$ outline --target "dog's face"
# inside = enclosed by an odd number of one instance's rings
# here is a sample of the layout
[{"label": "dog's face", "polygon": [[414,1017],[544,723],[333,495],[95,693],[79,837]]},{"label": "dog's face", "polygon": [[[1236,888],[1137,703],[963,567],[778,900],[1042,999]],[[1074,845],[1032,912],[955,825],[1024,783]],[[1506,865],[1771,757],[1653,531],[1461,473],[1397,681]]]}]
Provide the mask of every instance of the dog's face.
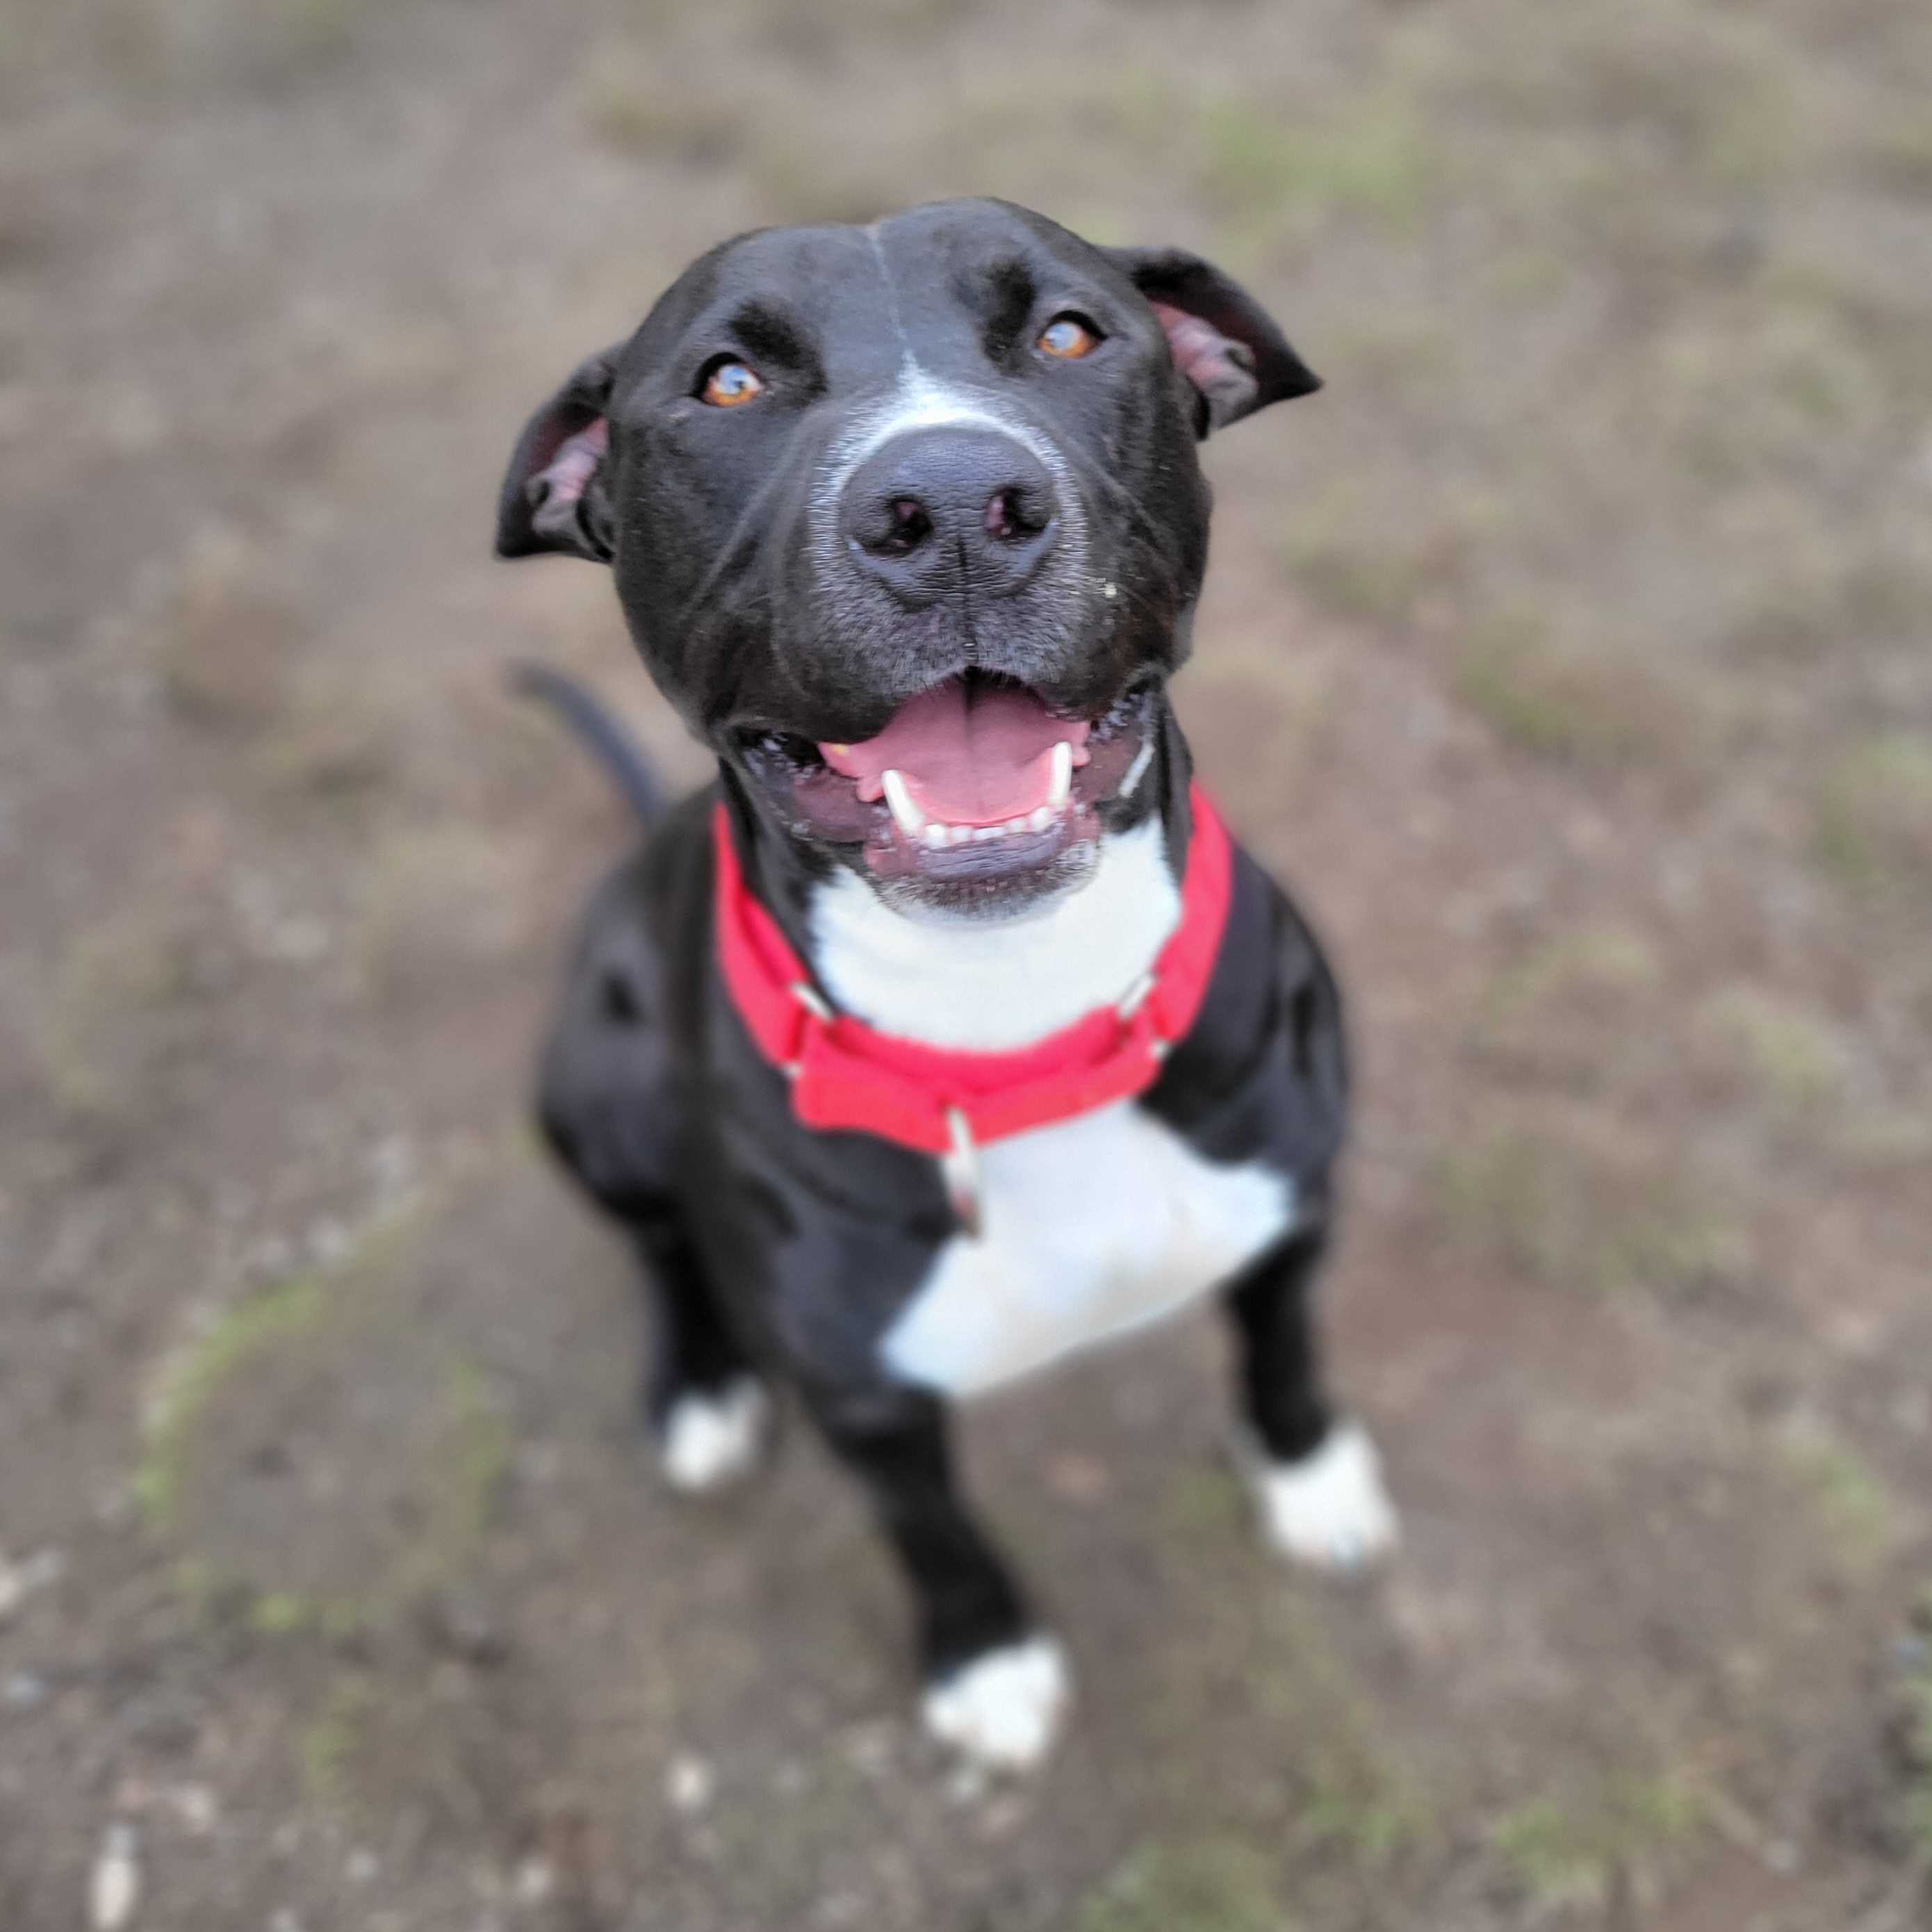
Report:
[{"label": "dog's face", "polygon": [[496,544],[506,556],[554,550],[610,562],[633,636],[660,687],[735,776],[748,804],[813,867],[854,866],[896,908],[999,915],[1084,880],[1102,836],[1142,817],[1164,680],[1183,658],[1205,562],[1210,496],[1195,451],[1208,428],[1317,386],[1271,321],[1246,294],[1208,264],[1177,251],[1096,249],[1040,216],[998,202],[926,206],[872,226],[763,230],[722,244],[687,269],[628,342],[589,358],[525,428],[503,488]]}]

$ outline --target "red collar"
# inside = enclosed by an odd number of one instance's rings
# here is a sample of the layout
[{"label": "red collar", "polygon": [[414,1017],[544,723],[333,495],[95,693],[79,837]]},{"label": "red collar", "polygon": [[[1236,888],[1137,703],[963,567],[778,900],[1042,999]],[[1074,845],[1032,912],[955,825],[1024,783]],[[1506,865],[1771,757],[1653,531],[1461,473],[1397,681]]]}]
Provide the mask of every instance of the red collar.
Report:
[{"label": "red collar", "polygon": [[1226,829],[1198,784],[1190,791],[1193,824],[1178,922],[1152,968],[1116,1005],[1097,1010],[1026,1048],[1004,1053],[941,1050],[880,1031],[826,1004],[772,917],[744,885],[723,806],[716,812],[716,930],[720,962],[733,1005],[764,1058],[789,1074],[796,1117],[809,1128],[866,1131],[914,1150],[969,1164],[972,1148],[1059,1121],[1142,1093],[1156,1080],[1165,1054],[1191,1029],[1217,958],[1232,896],[1232,849]]}]

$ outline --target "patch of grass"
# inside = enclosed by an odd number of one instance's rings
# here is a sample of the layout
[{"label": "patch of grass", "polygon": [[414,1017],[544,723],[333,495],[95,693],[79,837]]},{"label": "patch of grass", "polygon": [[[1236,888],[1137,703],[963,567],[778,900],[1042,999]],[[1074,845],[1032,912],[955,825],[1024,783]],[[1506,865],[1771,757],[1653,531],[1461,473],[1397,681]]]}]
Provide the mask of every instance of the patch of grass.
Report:
[{"label": "patch of grass", "polygon": [[1694,1844],[1704,1827],[1703,1806],[1694,1788],[1675,1777],[1624,1774],[1612,1778],[1574,1800],[1545,1796],[1508,1813],[1492,1829],[1492,1842],[1512,1876],[1538,1907],[1546,1911],[1581,1909],[1602,1912],[1624,1888],[1640,1898],[1652,1894],[1668,1870]]},{"label": "patch of grass", "polygon": [[[192,1552],[181,1571],[184,1594],[208,1612],[232,1612],[248,1629],[270,1636],[310,1629],[346,1634],[388,1622],[464,1562],[484,1532],[512,1450],[508,1423],[476,1368],[463,1358],[425,1347],[417,1360],[399,1345],[408,1329],[392,1289],[412,1253],[422,1210],[418,1203],[382,1223],[342,1263],[268,1289],[232,1308],[172,1365],[150,1408],[146,1447],[132,1487],[152,1528]],[[376,1376],[394,1377],[394,1386],[370,1391]]]},{"label": "patch of grass", "polygon": [[1736,1068],[1762,1100],[1786,1114],[1806,1112],[1827,1104],[1844,1095],[1850,1073],[1845,1048],[1837,1032],[1811,1010],[1757,986],[1739,983],[1724,988],[1703,1004],[1698,1016],[1699,1028],[1721,1060]]},{"label": "patch of grass", "polygon": [[1917,1660],[1906,1671],[1899,1690],[1906,1786],[1900,1799],[1900,1825],[1918,1860],[1932,1864],[1932,1587],[1922,1593],[1914,1620],[1918,1634]]},{"label": "patch of grass", "polygon": [[32,1046],[43,1084],[56,1107],[76,1122],[100,1127],[123,1125],[154,1102],[170,1069],[188,1044],[210,988],[195,934],[176,911],[131,907],[76,934],[56,968]]},{"label": "patch of grass", "polygon": [[1879,899],[1922,896],[1932,884],[1932,740],[1901,733],[1875,737],[1842,754],[1828,768],[1816,790],[1814,814],[1815,848],[1820,862],[1843,884],[1862,895]]},{"label": "patch of grass", "polygon": [[214,1394],[258,1351],[284,1337],[308,1333],[316,1326],[328,1308],[326,1276],[320,1274],[292,1280],[243,1301],[231,1310],[172,1367],[159,1393],[148,1418],[146,1453],[134,1476],[133,1490],[154,1527],[164,1529],[173,1526],[179,1506],[183,1459],[194,1425]]},{"label": "patch of grass", "polygon": [[1654,994],[1662,980],[1661,968],[1654,950],[1636,933],[1600,927],[1562,934],[1544,944],[1496,977],[1472,1033],[1472,1045],[1484,1057],[1516,1071],[1584,1083],[1598,1082],[1610,1072],[1624,1052],[1633,1010]]},{"label": "patch of grass", "polygon": [[1553,642],[1541,620],[1521,614],[1496,618],[1478,627],[1466,647],[1454,678],[1456,694],[1505,740],[1538,756],[1570,766],[1601,768],[1624,766],[1656,755],[1675,744],[1688,722],[1682,701],[1642,665]]},{"label": "patch of grass", "polygon": [[1867,127],[1859,137],[1855,163],[1864,178],[1883,189],[1913,198],[1932,196],[1932,117],[1921,103]]},{"label": "patch of grass", "polygon": [[1804,1492],[1835,1549],[1854,1569],[1869,1569],[1896,1550],[1906,1529],[1898,1502],[1886,1482],[1858,1451],[1816,1417],[1796,1421],[1781,1433],[1778,1447],[1786,1469]]},{"label": "patch of grass", "polygon": [[1357,218],[1396,233],[1407,233],[1418,225],[1439,187],[1443,164],[1412,101],[1394,93],[1353,103],[1346,112],[1324,121],[1297,121],[1277,107],[1235,98],[1209,103],[1198,112],[1202,191],[1220,213],[1245,226],[1292,229],[1336,217]]},{"label": "patch of grass", "polygon": [[364,1672],[340,1675],[330,1686],[319,1713],[304,1726],[297,1738],[296,1753],[305,1792],[312,1801],[340,1814],[351,1810],[354,1793],[353,1766],[363,1732],[380,1707],[382,1695],[374,1678]]},{"label": "patch of grass", "polygon": [[1732,625],[1727,644],[1738,656],[1750,662],[1803,662],[1878,642],[1909,639],[1932,602],[1932,577],[1914,561],[1894,550],[1874,548],[1780,576],[1743,610]]},{"label": "patch of grass", "polygon": [[1741,1229],[1678,1178],[1606,1161],[1547,1134],[1505,1129],[1444,1159],[1438,1175],[1439,1196],[1445,1220],[1460,1242],[1546,1287],[1607,1295],[1640,1290],[1685,1294],[1742,1277],[1751,1264],[1749,1244]]},{"label": "patch of grass", "polygon": [[1434,1818],[1425,1796],[1384,1754],[1370,1744],[1365,1730],[1316,1744],[1307,1762],[1308,1790],[1292,1822],[1292,1834],[1304,1844],[1338,1850],[1357,1870],[1380,1870],[1411,1847],[1429,1840],[1436,1828]]},{"label": "patch of grass", "polygon": [[1258,1850],[1234,1838],[1214,1838],[1178,1845],[1149,1844],[1138,1849],[1080,1905],[1072,1922],[1071,1932],[1289,1932],[1290,1922],[1280,1902],[1272,1862]]}]

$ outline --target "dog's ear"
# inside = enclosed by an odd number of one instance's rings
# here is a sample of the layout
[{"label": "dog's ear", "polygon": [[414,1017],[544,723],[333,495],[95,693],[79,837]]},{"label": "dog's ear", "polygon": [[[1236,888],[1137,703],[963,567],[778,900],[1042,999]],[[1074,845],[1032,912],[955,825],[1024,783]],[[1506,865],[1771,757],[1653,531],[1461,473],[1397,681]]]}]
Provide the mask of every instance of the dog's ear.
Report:
[{"label": "dog's ear", "polygon": [[1232,278],[1199,256],[1178,248],[1124,248],[1103,251],[1135,282],[1163,326],[1177,366],[1197,392],[1196,428],[1202,437],[1274,402],[1308,394],[1321,386],[1320,380],[1304,364],[1265,309]]},{"label": "dog's ear", "polygon": [[608,444],[608,410],[618,359],[624,345],[618,344],[586,358],[528,422],[515,446],[499,498],[496,554],[506,558],[556,551],[608,562],[614,554],[614,528],[606,474]]}]

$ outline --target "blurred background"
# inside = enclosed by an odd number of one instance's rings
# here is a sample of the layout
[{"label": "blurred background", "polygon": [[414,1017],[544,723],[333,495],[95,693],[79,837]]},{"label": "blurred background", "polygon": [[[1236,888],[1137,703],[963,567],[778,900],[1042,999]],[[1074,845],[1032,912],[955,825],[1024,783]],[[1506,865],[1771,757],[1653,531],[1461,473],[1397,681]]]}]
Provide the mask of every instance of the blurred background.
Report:
[{"label": "blurred background", "polygon": [[[1887,1932],[1932,1924],[1932,13],[1917,0],[689,0],[520,8],[502,0],[5,0],[0,52],[0,1926],[189,1932],[1268,1932],[1544,1926]],[[1070,1642],[1084,1702],[1048,1774],[1017,1792],[958,1780],[915,1734],[901,1597],[853,1495],[795,1426],[770,1480],[712,1513],[675,1507],[652,1483],[633,1414],[639,1328],[625,1257],[546,1168],[525,1123],[532,1051],[580,898],[632,831],[581,752],[502,692],[514,656],[569,666],[617,701],[672,776],[704,769],[647,688],[599,570],[490,560],[492,496],[517,427],[580,355],[624,334],[690,256],[747,225],[853,217],[960,190],[1017,197],[1102,240],[1185,242],[1250,281],[1330,386],[1216,440],[1216,557],[1181,707],[1228,814],[1327,934],[1351,992],[1362,1094],[1347,1233],[1330,1286],[1337,1379],[1382,1438],[1410,1540],[1386,1579],[1340,1592],[1270,1568],[1222,1466],[1222,1340],[1205,1316],[976,1413],[966,1436],[974,1489]]]}]

